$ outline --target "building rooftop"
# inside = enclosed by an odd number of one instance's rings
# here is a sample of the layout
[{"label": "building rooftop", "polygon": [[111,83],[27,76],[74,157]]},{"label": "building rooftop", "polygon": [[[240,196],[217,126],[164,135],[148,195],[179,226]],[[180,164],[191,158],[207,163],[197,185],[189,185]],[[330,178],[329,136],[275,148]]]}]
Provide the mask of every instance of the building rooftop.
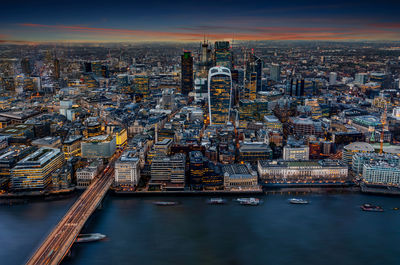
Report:
[{"label": "building rooftop", "polygon": [[346,150],[353,151],[370,152],[374,152],[374,149],[372,145],[368,143],[364,142],[355,142],[345,146],[344,149]]}]

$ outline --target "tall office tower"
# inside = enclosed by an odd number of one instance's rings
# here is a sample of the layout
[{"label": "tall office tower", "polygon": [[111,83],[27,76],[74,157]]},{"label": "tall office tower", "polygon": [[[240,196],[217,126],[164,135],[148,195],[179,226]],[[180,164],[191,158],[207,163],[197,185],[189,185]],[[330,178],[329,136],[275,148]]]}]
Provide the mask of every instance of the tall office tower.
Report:
[{"label": "tall office tower", "polygon": [[368,74],[366,73],[356,73],[355,76],[355,83],[360,84],[358,85],[362,85],[366,83],[368,78]]},{"label": "tall office tower", "polygon": [[84,71],[85,73],[89,73],[92,72],[92,66],[91,62],[84,62]]},{"label": "tall office tower", "polygon": [[129,93],[133,92],[130,85],[129,81],[128,76],[127,74],[121,74],[117,75],[117,88],[123,93]]},{"label": "tall office tower", "polygon": [[280,66],[279,64],[273,64],[271,65],[270,74],[270,78],[275,81],[278,82],[280,81],[280,75],[281,71]]},{"label": "tall office tower", "polygon": [[248,55],[248,59],[246,62],[246,79],[249,80],[250,80],[250,76],[252,73],[256,73],[256,91],[258,92],[262,90],[262,73],[263,63],[260,57],[255,56],[253,52],[252,52]]},{"label": "tall office tower", "polygon": [[54,77],[55,79],[59,79],[60,77],[60,63],[58,59],[54,59],[53,66],[54,64]]},{"label": "tall office tower", "polygon": [[337,80],[337,73],[335,72],[330,72],[329,77],[329,85],[335,85]]},{"label": "tall office tower", "polygon": [[211,57],[210,53],[211,51],[208,46],[208,42],[204,41],[201,45],[200,57],[200,61],[198,64],[198,68],[199,70],[197,76],[201,78],[207,78],[208,71],[211,66]]},{"label": "tall office tower", "polygon": [[250,75],[249,79],[247,82],[246,87],[246,91],[248,94],[246,98],[247,98],[250,100],[254,100],[256,99],[257,91],[257,73],[255,72],[251,72]]},{"label": "tall office tower", "polygon": [[229,120],[231,106],[232,84],[231,73],[229,69],[225,67],[213,67],[209,70],[208,79],[208,98],[209,110],[210,124],[222,125],[227,123]]},{"label": "tall office tower", "polygon": [[133,84],[134,82],[134,88],[137,95],[139,95],[139,98],[144,99],[148,98],[149,94],[149,77],[145,76],[136,76],[134,79]]},{"label": "tall office tower", "polygon": [[91,63],[92,68],[92,72],[98,77],[101,77],[102,75],[102,65],[100,61],[96,61]]},{"label": "tall office tower", "polygon": [[230,48],[229,42],[227,41],[219,41],[215,42],[215,65],[218,66],[227,67],[225,68],[231,69],[232,67],[232,54]]},{"label": "tall office tower", "polygon": [[30,75],[31,73],[32,72],[29,58],[23,58],[21,61],[21,67],[22,73],[27,74],[25,75]]},{"label": "tall office tower", "polygon": [[190,51],[185,51],[183,55],[181,57],[181,93],[185,95],[186,95],[193,90],[193,58]]}]

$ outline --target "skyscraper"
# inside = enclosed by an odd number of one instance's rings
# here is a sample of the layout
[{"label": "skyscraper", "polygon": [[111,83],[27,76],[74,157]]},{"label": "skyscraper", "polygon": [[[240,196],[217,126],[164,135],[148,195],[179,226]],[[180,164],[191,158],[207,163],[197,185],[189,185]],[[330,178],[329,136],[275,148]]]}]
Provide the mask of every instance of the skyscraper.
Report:
[{"label": "skyscraper", "polygon": [[211,57],[211,51],[209,48],[208,42],[204,41],[201,45],[200,58],[198,65],[198,68],[197,77],[204,78],[206,78],[208,73],[208,71],[212,64]]},{"label": "skyscraper", "polygon": [[53,61],[54,67],[54,77],[55,79],[59,79],[60,77],[60,63],[58,59],[54,59],[54,63]]},{"label": "skyscraper", "polygon": [[208,97],[210,124],[222,125],[228,122],[230,114],[231,105],[232,83],[231,73],[229,69],[225,67],[214,67],[209,70],[208,81]]},{"label": "skyscraper", "polygon": [[230,50],[230,46],[228,41],[219,41],[215,42],[215,65],[225,67],[231,69],[232,67],[232,54]]},{"label": "skyscraper", "polygon": [[337,80],[337,73],[335,72],[331,72],[329,75],[329,85],[335,85]]},{"label": "skyscraper", "polygon": [[181,57],[181,93],[185,95],[186,95],[193,90],[193,58],[190,51],[185,51],[183,55]]},{"label": "skyscraper", "polygon": [[252,73],[256,73],[256,91],[258,92],[262,90],[262,74],[263,62],[260,57],[255,56],[253,52],[251,52],[246,63],[246,79],[249,80],[251,79],[251,75]]},{"label": "skyscraper", "polygon": [[27,74],[25,75],[30,75],[32,71],[31,69],[30,62],[29,58],[25,58],[21,60],[21,67],[22,73]]},{"label": "skyscraper", "polygon": [[278,82],[280,81],[280,70],[281,72],[280,65],[278,64],[273,64],[271,65],[270,74],[270,78],[275,81]]}]

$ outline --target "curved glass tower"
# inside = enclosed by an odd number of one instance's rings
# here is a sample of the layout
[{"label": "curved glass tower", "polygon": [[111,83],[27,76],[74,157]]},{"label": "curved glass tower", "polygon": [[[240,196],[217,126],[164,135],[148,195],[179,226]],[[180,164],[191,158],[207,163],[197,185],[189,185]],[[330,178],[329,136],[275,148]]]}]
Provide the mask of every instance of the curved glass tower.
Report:
[{"label": "curved glass tower", "polygon": [[210,124],[221,125],[226,124],[229,120],[231,106],[232,82],[231,73],[228,68],[224,67],[216,66],[218,67],[213,67],[209,70],[208,79],[208,98],[209,110]]}]

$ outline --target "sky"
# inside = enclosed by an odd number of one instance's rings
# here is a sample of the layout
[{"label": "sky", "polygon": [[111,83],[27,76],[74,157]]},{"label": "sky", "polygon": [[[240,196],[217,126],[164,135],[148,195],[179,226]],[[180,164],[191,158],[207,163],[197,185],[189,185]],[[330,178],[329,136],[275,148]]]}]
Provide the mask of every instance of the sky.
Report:
[{"label": "sky", "polygon": [[304,1],[298,0],[243,0],[239,1],[233,0],[162,1],[150,0],[138,1],[132,0],[51,0],[40,1],[25,0],[15,1],[7,0],[1,5],[0,28],[0,43],[77,42],[127,42],[160,41],[197,42],[203,40],[204,36],[211,40],[292,40],[354,41],[359,40],[384,41],[400,41],[400,0],[394,1],[383,0],[379,1],[311,0]]}]

